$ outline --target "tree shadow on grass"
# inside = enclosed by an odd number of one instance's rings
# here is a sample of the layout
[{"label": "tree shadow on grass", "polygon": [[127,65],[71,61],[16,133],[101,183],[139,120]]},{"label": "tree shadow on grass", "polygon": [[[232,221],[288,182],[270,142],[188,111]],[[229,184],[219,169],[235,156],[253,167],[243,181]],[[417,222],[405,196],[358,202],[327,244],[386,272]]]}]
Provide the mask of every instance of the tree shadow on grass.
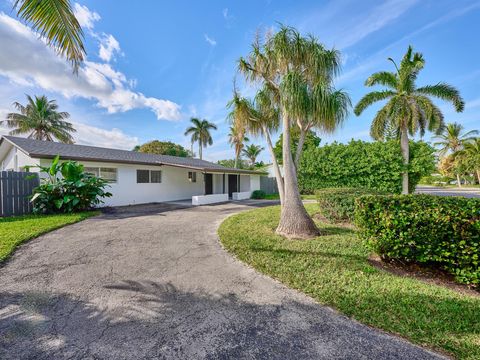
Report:
[{"label": "tree shadow on grass", "polygon": [[0,293],[0,359],[96,358],[111,359],[295,359],[370,358],[395,359],[437,359],[437,356],[405,342],[351,321],[326,308],[307,301],[288,300],[278,303],[245,301],[233,294],[207,294],[200,291],[183,291],[169,283],[163,284],[147,281],[124,281],[106,286],[108,293],[95,300],[95,304],[67,294],[54,294],[38,292]]}]

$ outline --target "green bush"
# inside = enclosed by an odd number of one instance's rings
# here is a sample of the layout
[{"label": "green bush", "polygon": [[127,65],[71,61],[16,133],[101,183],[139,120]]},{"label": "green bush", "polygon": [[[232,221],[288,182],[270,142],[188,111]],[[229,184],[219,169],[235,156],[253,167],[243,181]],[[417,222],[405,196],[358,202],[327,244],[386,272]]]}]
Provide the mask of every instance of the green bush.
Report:
[{"label": "green bush", "polygon": [[478,285],[480,281],[480,200],[460,197],[444,197],[429,195],[396,195],[392,196],[364,196],[356,199],[355,222],[359,229],[360,236],[364,241],[367,247],[386,259],[395,259],[408,262],[431,263],[438,265],[452,274],[461,282],[469,284]]},{"label": "green bush", "polygon": [[386,193],[364,188],[327,188],[323,189],[320,189],[315,192],[321,215],[322,215],[330,221],[335,222],[354,222],[354,217],[355,199],[362,195],[385,194]]},{"label": "green bush", "polygon": [[[374,189],[391,193],[400,193],[402,185],[402,173],[404,168],[400,146],[398,141],[378,142],[352,141],[347,144],[335,143],[316,148],[311,147],[304,149],[298,173],[299,188],[302,193],[309,194],[320,188],[342,187]],[[432,173],[435,169],[434,149],[425,142],[416,142],[410,141],[410,163],[409,168],[410,190],[414,190],[421,177]]]},{"label": "green bush", "polygon": [[102,203],[102,198],[112,196],[112,194],[104,190],[109,184],[104,180],[84,172],[84,166],[70,160],[60,164],[58,155],[53,161],[50,167],[37,166],[41,172],[48,174],[48,178],[42,179],[42,183],[35,189],[31,200],[33,203],[33,212],[38,214],[69,213],[87,210]]},{"label": "green bush", "polygon": [[251,195],[251,199],[265,199],[266,197],[266,193],[262,190],[254,190]]}]

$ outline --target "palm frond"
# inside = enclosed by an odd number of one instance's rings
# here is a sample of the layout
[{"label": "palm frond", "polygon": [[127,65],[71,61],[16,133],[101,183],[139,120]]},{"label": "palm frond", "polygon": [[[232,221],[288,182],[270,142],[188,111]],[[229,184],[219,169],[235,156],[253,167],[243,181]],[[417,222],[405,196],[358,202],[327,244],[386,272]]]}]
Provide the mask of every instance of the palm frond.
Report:
[{"label": "palm frond", "polygon": [[462,112],[464,109],[465,103],[460,94],[458,90],[454,87],[448,84],[442,82],[435,85],[429,85],[422,87],[416,89],[416,93],[424,95],[433,96],[443,100],[451,102],[454,106],[457,112]]},{"label": "palm frond", "polygon": [[354,113],[358,116],[359,115],[369,106],[376,102],[384,100],[392,97],[396,95],[396,92],[391,90],[384,90],[382,91],[374,91],[367,94],[358,102],[354,109]]},{"label": "palm frond", "polygon": [[371,86],[380,85],[386,86],[393,90],[396,90],[398,85],[398,81],[397,76],[395,73],[385,71],[381,71],[373,74],[365,81],[365,85],[371,87]]}]

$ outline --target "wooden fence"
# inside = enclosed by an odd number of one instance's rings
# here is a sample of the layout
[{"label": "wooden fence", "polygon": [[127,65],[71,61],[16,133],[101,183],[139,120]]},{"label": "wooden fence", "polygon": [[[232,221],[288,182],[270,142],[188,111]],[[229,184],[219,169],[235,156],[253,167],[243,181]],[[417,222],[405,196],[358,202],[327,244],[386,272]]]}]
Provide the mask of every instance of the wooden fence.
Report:
[{"label": "wooden fence", "polygon": [[260,179],[260,189],[264,191],[267,194],[276,194],[278,193],[278,189],[277,185],[276,180],[275,178],[265,176],[261,176]]},{"label": "wooden fence", "polygon": [[28,197],[33,194],[33,189],[39,185],[39,179],[37,174],[24,172],[2,171],[0,173],[0,217],[19,215],[29,214],[32,210],[32,205]]}]

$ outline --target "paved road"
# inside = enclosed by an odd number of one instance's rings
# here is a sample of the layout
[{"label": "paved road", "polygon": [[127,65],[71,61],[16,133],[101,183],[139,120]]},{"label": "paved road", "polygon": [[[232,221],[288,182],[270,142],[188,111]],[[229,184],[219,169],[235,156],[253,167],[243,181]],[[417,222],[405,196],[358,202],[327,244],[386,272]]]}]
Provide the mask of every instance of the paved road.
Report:
[{"label": "paved road", "polygon": [[419,193],[429,194],[443,196],[461,196],[471,198],[480,198],[480,188],[447,188],[428,186],[417,186],[416,192]]},{"label": "paved road", "polygon": [[437,359],[441,357],[397,338],[359,324],[251,269],[231,257],[220,246],[216,233],[219,223],[230,214],[249,209],[259,204],[246,202],[183,209],[178,205],[155,205],[122,209],[47,234],[23,246],[0,271],[0,359]]}]

